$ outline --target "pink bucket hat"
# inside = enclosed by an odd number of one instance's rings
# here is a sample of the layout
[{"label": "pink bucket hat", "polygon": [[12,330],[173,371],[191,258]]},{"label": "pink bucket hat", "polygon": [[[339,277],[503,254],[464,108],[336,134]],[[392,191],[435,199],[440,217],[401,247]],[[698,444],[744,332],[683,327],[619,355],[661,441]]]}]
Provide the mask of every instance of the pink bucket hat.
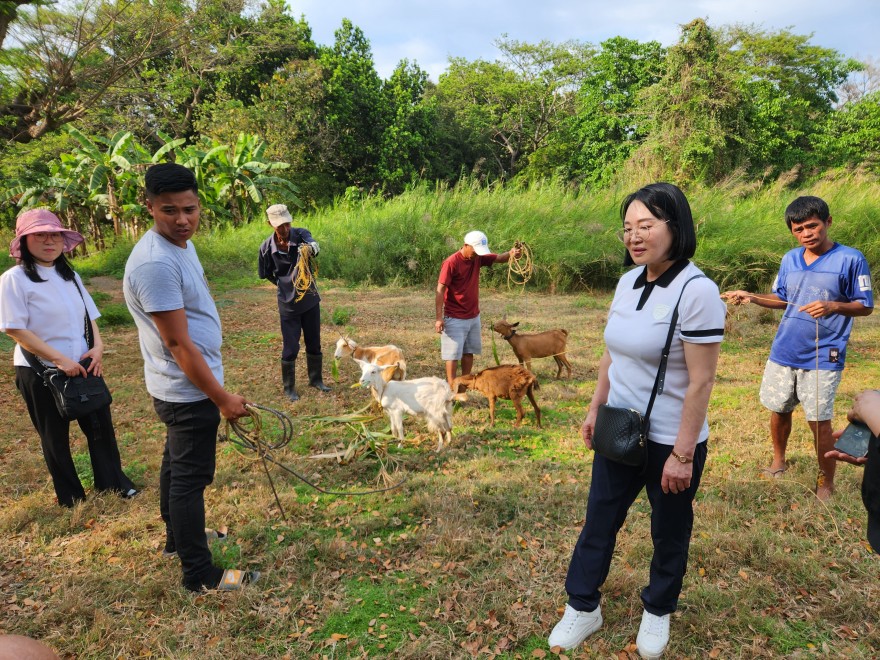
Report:
[{"label": "pink bucket hat", "polygon": [[10,245],[10,256],[17,259],[21,259],[21,241],[24,236],[36,233],[61,233],[64,240],[63,252],[69,252],[84,241],[84,237],[76,231],[65,229],[56,215],[47,209],[37,208],[23,212],[16,220],[16,234]]}]

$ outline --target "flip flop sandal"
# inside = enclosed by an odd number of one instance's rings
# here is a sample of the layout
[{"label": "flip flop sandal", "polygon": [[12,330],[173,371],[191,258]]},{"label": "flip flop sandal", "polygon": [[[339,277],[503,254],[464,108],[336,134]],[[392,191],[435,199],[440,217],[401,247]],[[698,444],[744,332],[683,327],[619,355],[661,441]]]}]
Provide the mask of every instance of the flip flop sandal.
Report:
[{"label": "flip flop sandal", "polygon": [[256,582],[260,576],[260,571],[246,571],[235,569],[226,569],[221,578],[216,590],[221,591],[233,591],[242,589],[247,584]]},{"label": "flip flop sandal", "polygon": [[[210,543],[211,541],[224,542],[228,539],[228,526],[223,526],[216,529],[205,528],[206,540]],[[167,549],[163,549],[162,556],[166,558],[172,558],[177,557],[177,550],[170,551]]]},{"label": "flip flop sandal", "polygon": [[761,469],[760,473],[763,476],[770,479],[777,479],[782,477],[784,473],[787,469],[787,467],[772,469],[770,467],[766,467]]}]

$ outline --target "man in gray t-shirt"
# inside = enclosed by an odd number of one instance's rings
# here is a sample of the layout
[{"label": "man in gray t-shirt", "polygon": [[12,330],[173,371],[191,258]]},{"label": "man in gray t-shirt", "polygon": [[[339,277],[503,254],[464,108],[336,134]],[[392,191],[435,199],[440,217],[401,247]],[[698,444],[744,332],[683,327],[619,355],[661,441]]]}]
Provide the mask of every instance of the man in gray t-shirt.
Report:
[{"label": "man in gray t-shirt", "polygon": [[214,566],[205,531],[204,489],[212,482],[215,469],[217,432],[221,417],[234,420],[247,414],[245,397],[224,390],[220,349],[222,341],[220,321],[191,238],[199,224],[200,206],[195,178],[191,171],[175,163],[150,166],[145,177],[148,210],[155,224],[136,244],[126,265],[123,287],[126,302],[138,328],[146,385],[160,419],[166,424],[167,434],[160,474],[160,512],[166,524],[165,556],[178,556],[182,566],[184,587],[195,592],[203,588],[238,589],[259,574]]}]

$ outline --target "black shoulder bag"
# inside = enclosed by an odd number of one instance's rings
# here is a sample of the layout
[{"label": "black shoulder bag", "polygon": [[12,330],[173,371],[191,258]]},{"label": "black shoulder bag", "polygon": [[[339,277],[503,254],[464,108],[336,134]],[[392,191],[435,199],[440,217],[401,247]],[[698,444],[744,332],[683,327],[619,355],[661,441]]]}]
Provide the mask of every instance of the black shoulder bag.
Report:
[{"label": "black shoulder bag", "polygon": [[593,450],[608,459],[628,466],[641,467],[645,465],[647,460],[647,444],[651,412],[657,395],[662,394],[667,364],[678,316],[678,309],[685,287],[693,280],[706,275],[695,275],[684,283],[671,318],[670,326],[650,399],[644,415],[635,409],[610,406],[606,404],[599,405],[592,441]]},{"label": "black shoulder bag", "polygon": [[[85,376],[69,376],[56,367],[48,367],[36,356],[22,347],[22,351],[29,363],[43,380],[52,395],[58,411],[62,418],[69,421],[84,417],[110,404],[112,400],[110,392],[102,376],[89,375]],[[74,283],[83,301],[85,309],[85,335],[89,349],[94,348],[94,339],[91,327],[91,322],[82,292],[74,277]],[[91,357],[79,362],[87,370],[91,363]]]}]

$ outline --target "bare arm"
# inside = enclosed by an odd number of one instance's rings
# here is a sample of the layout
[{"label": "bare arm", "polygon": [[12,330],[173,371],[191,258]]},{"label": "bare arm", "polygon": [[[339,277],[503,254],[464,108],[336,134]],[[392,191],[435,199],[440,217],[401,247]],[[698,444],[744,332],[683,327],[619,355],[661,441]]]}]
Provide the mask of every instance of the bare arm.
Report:
[{"label": "bare arm", "polygon": [[582,438],[587,449],[592,449],[592,439],[599,406],[607,402],[610,389],[610,382],[608,374],[609,369],[612,362],[609,352],[606,348],[600,360],[597,383],[587,414],[581,428]]},{"label": "bare arm", "polygon": [[448,287],[444,284],[438,283],[435,296],[435,332],[440,333],[444,330],[443,312],[445,296],[445,293]]},{"label": "bare arm", "polygon": [[783,309],[788,305],[775,294],[771,293],[763,294],[755,294],[740,290],[733,290],[722,293],[721,298],[726,302],[737,305],[752,303],[765,308],[774,309]]},{"label": "bare arm", "polygon": [[30,330],[22,329],[7,329],[6,333],[23,348],[45,361],[53,364],[69,376],[87,376],[86,371],[79,363],[65,356],[41,339]]},{"label": "bare arm", "polygon": [[192,341],[188,333],[188,323],[183,309],[151,313],[160,335],[178,365],[190,381],[216,404],[224,418],[234,420],[247,414],[245,407],[246,399],[239,395],[228,392],[218,382],[201,353]]},{"label": "bare arm", "polygon": [[[706,414],[711,393],[713,388],[721,343],[699,344],[683,341],[685,358],[689,381],[684,400],[682,414],[677,437],[673,450],[680,455],[692,458]],[[666,461],[661,479],[661,487],[664,493],[679,493],[690,487],[693,471],[693,462],[683,463],[671,455]]]},{"label": "bare arm", "polygon": [[502,254],[497,254],[494,263],[503,263],[507,262],[512,258],[518,258],[521,254],[521,248],[514,248],[509,251]]},{"label": "bare arm", "polygon": [[858,317],[871,315],[874,307],[867,307],[859,301],[844,302],[832,301],[815,301],[799,308],[799,311],[808,313],[814,318],[819,318],[833,314],[838,314],[849,317]]}]

